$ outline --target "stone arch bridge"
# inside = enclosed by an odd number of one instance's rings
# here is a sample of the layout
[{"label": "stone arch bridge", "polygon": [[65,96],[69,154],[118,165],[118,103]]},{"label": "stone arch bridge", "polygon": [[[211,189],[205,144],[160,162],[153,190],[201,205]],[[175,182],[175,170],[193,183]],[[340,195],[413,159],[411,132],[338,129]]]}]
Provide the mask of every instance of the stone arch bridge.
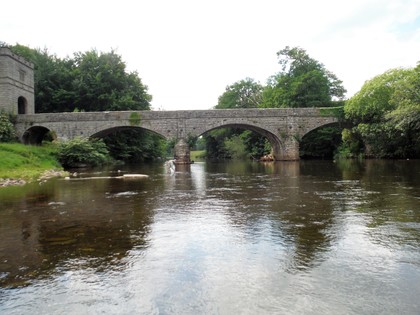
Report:
[{"label": "stone arch bridge", "polygon": [[223,127],[236,127],[254,131],[266,137],[271,143],[275,160],[299,160],[299,139],[309,132],[323,126],[338,122],[337,118],[328,113],[327,109],[317,108],[283,108],[279,109],[246,109],[171,111],[124,111],[32,114],[17,115],[16,130],[22,142],[31,144],[40,143],[45,134],[50,131],[60,140],[68,140],[77,136],[92,137],[100,137],[120,129],[133,128],[142,128],[158,134],[167,139],[176,139],[175,152],[175,159],[178,164],[190,163],[189,149],[186,143],[187,138],[191,136],[199,136],[211,130]]}]

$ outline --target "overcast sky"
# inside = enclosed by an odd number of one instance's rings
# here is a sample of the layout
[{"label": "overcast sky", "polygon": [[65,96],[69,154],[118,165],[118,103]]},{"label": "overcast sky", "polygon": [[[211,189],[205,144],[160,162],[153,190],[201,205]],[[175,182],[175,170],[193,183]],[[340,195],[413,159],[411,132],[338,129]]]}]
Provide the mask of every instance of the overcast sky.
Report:
[{"label": "overcast sky", "polygon": [[153,96],[152,107],[157,110],[208,109],[216,105],[218,97],[224,92],[226,86],[249,76],[264,85],[268,77],[279,71],[276,52],[287,46],[298,46],[306,50],[309,55],[322,63],[342,80],[350,98],[359,89],[365,81],[391,68],[400,67],[414,67],[420,59],[420,0],[289,0],[133,0],[110,1],[106,0],[74,0],[70,1],[46,0],[18,0],[1,3],[0,40],[12,45],[17,43],[34,48],[45,48],[59,57],[73,56],[73,52],[83,52],[94,48],[105,53],[113,49],[121,56],[129,71],[136,71]]}]

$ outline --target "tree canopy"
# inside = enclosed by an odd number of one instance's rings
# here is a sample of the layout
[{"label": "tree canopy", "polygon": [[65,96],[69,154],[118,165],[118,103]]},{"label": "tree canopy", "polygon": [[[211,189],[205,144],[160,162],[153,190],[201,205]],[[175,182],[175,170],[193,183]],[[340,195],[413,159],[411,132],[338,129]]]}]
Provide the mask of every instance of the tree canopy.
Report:
[{"label": "tree canopy", "polygon": [[331,106],[333,99],[342,100],[346,92],[340,80],[331,72],[326,69],[323,64],[309,56],[304,49],[297,47],[291,48],[287,45],[284,49],[280,50],[277,54],[281,67],[281,71],[269,78],[267,85],[264,90],[262,107],[318,107]]},{"label": "tree canopy", "polygon": [[347,150],[349,155],[356,155],[362,153],[368,156],[383,158],[419,158],[420,152],[420,64],[414,69],[392,69],[365,82],[360,91],[353,96],[346,104],[344,108],[346,117],[352,121],[354,125],[352,129],[343,131],[344,146],[343,150]]},{"label": "tree canopy", "polygon": [[262,96],[263,86],[256,82],[250,78],[246,78],[236,82],[231,85],[227,86],[225,91],[218,99],[218,104],[214,107],[217,109],[240,108],[254,108],[258,107],[262,101]]},{"label": "tree canopy", "polygon": [[[252,131],[235,128],[223,128],[207,133],[204,137],[206,144],[206,153],[208,158],[258,158],[270,152],[271,146],[266,138]],[[226,87],[225,92],[218,97],[218,104],[214,107],[218,109],[258,108],[262,101],[262,96],[263,86],[258,83],[252,78],[245,78]]]},{"label": "tree canopy", "polygon": [[403,80],[412,71],[405,69],[392,69],[382,74],[375,77],[365,82],[361,89],[350,99],[345,103],[345,113],[346,117],[356,123],[363,122],[368,123],[381,121],[384,117],[385,113],[396,108],[397,106],[396,102],[390,102],[398,85],[400,85],[399,81]]},{"label": "tree canopy", "polygon": [[[8,47],[14,52],[22,56],[34,64],[35,104],[37,113],[48,112],[87,111],[138,110],[149,110],[151,98],[147,91],[147,86],[143,84],[137,72],[128,72],[122,58],[113,50],[106,53],[100,53],[94,49],[86,52],[76,52],[73,56],[62,59],[51,54],[45,49],[34,49],[17,44]],[[163,155],[164,147],[161,138],[140,128],[111,134],[103,139],[112,157],[119,160],[138,161],[150,160]],[[76,147],[69,147],[70,152],[76,151]]]},{"label": "tree canopy", "polygon": [[32,49],[18,44],[10,47],[14,52],[34,63],[35,89],[35,100],[36,112],[93,111],[134,110],[150,110],[151,95],[147,93],[147,86],[143,84],[137,72],[127,72],[126,65],[115,51],[100,53],[93,49],[84,53],[80,52],[74,53],[73,59],[69,57],[62,59],[50,54],[47,49]]}]

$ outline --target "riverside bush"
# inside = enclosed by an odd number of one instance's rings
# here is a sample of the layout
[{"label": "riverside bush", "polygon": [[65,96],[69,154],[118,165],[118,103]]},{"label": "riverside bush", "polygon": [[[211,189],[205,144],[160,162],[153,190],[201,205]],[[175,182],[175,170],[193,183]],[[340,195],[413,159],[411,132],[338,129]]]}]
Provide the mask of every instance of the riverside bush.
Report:
[{"label": "riverside bush", "polygon": [[58,159],[61,164],[65,167],[95,166],[103,165],[109,161],[109,152],[105,144],[102,139],[90,139],[81,137],[77,137],[72,140],[60,143],[58,147]]},{"label": "riverside bush", "polygon": [[16,135],[14,127],[10,120],[10,119],[9,115],[5,112],[4,111],[0,111],[0,142],[11,142],[16,141]]}]

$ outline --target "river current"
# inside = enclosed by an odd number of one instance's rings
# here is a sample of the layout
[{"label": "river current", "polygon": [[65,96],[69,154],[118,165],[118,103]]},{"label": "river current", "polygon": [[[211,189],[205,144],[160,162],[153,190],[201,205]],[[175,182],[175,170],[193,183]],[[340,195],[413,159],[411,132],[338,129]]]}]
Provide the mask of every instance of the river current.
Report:
[{"label": "river current", "polygon": [[[198,162],[171,174],[163,163],[134,166],[121,166],[117,169],[77,172],[70,180],[56,179],[19,187],[0,188],[0,314],[336,314],[420,314],[420,161],[368,161],[326,161],[277,162],[268,164],[248,162]],[[148,174],[148,178],[122,178],[127,173]]]}]

